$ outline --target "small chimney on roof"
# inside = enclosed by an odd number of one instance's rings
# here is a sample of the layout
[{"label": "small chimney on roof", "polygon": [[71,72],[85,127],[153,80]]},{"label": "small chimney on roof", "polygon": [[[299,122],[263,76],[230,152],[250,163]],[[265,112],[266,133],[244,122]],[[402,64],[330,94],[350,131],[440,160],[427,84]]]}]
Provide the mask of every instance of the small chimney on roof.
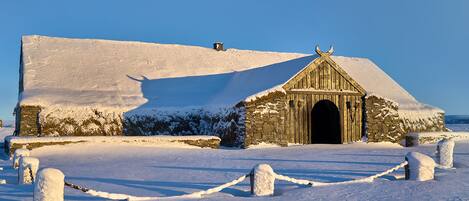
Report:
[{"label": "small chimney on roof", "polygon": [[213,49],[217,51],[224,51],[223,43],[221,42],[215,42],[213,45]]}]

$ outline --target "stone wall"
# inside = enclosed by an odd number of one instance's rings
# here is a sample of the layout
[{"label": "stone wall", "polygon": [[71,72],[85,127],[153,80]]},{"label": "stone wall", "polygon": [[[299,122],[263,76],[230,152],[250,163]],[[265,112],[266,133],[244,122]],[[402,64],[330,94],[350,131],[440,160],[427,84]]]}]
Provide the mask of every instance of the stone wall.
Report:
[{"label": "stone wall", "polygon": [[19,115],[19,122],[15,125],[17,125],[16,132],[19,136],[37,136],[41,133],[39,121],[39,115],[41,111],[41,107],[37,106],[20,106],[17,111],[16,115]]},{"label": "stone wall", "polygon": [[444,120],[444,113],[429,109],[425,110],[404,110],[400,109],[397,103],[391,100],[372,95],[366,97],[365,105],[366,109],[366,126],[368,141],[371,142],[377,142],[386,141],[398,143],[405,139],[405,137],[408,133],[417,132],[446,131]]},{"label": "stone wall", "polygon": [[379,142],[383,141],[396,142],[400,142],[405,136],[406,132],[401,124],[401,120],[398,113],[398,105],[394,102],[381,97],[375,96],[368,96],[365,98],[366,118],[366,129],[368,140],[368,142]]},{"label": "stone wall", "polygon": [[402,121],[403,126],[407,133],[420,132],[428,132],[445,131],[449,131],[445,126],[445,114],[442,112],[430,112],[428,111],[425,113],[417,111],[403,111],[399,111],[400,117]]},{"label": "stone wall", "polygon": [[122,113],[118,112],[101,110],[89,108],[60,108],[54,109],[47,108],[41,112],[39,116],[41,133],[38,136],[110,136],[123,135]]},{"label": "stone wall", "polygon": [[285,134],[285,118],[287,107],[286,99],[283,93],[275,93],[255,102],[255,104],[251,103],[246,103],[246,133],[244,146],[254,145],[262,142],[278,144],[282,146],[287,146],[288,142],[287,136]]},{"label": "stone wall", "polygon": [[124,131],[125,135],[139,136],[162,135],[173,135],[177,136],[190,135],[206,135],[217,136],[221,138],[221,144],[225,146],[243,146],[245,129],[244,127],[245,117],[245,109],[243,105],[239,105],[231,108],[220,108],[216,111],[210,111],[202,109],[196,109],[185,111],[163,111],[159,110],[151,111],[135,111],[124,115]]}]

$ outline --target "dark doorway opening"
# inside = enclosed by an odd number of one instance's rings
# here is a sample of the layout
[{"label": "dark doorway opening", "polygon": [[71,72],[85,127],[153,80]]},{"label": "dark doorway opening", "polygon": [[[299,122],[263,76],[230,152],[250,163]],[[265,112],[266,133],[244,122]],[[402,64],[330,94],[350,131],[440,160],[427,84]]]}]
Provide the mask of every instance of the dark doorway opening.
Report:
[{"label": "dark doorway opening", "polygon": [[341,142],[340,114],[339,110],[336,105],[332,102],[328,100],[321,100],[315,104],[311,112],[311,143],[334,144],[340,144]]}]

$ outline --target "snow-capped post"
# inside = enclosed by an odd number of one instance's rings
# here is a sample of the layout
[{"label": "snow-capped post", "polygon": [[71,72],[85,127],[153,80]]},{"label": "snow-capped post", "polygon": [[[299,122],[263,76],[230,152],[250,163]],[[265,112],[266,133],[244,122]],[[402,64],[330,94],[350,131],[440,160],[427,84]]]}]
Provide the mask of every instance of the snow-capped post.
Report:
[{"label": "snow-capped post", "polygon": [[436,158],[438,162],[442,168],[452,168],[453,166],[453,152],[455,144],[454,140],[450,139],[444,139],[440,141],[439,141],[437,145]]},{"label": "snow-capped post", "polygon": [[266,164],[257,164],[253,169],[250,175],[251,187],[251,194],[257,196],[269,196],[274,194],[274,190],[275,174],[273,170],[270,165]]},{"label": "snow-capped post", "polygon": [[19,159],[24,156],[30,156],[30,151],[27,149],[18,149],[16,150],[15,150],[13,158],[13,164],[12,164],[14,169],[17,169],[19,165]]},{"label": "snow-capped post", "polygon": [[34,188],[33,201],[64,201],[64,174],[60,170],[52,168],[44,168],[39,171],[35,183]]},{"label": "snow-capped post", "polygon": [[19,161],[18,178],[18,183],[21,184],[30,184],[34,182],[39,165],[39,161],[38,159],[33,157],[32,157],[25,156],[21,157]]},{"label": "snow-capped post", "polygon": [[434,172],[435,164],[434,160],[430,157],[424,154],[417,152],[410,152],[406,154],[405,159],[408,163],[405,167],[405,179],[408,180],[413,180],[422,181],[433,180],[434,178]]}]

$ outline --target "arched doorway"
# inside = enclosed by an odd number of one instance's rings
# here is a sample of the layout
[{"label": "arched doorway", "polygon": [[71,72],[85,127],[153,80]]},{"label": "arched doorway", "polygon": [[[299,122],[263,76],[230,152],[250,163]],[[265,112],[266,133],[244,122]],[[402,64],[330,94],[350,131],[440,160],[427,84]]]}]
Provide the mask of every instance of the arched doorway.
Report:
[{"label": "arched doorway", "polygon": [[340,114],[338,109],[336,105],[332,102],[328,100],[321,100],[315,104],[311,112],[311,143],[334,144],[340,144],[341,142]]}]

